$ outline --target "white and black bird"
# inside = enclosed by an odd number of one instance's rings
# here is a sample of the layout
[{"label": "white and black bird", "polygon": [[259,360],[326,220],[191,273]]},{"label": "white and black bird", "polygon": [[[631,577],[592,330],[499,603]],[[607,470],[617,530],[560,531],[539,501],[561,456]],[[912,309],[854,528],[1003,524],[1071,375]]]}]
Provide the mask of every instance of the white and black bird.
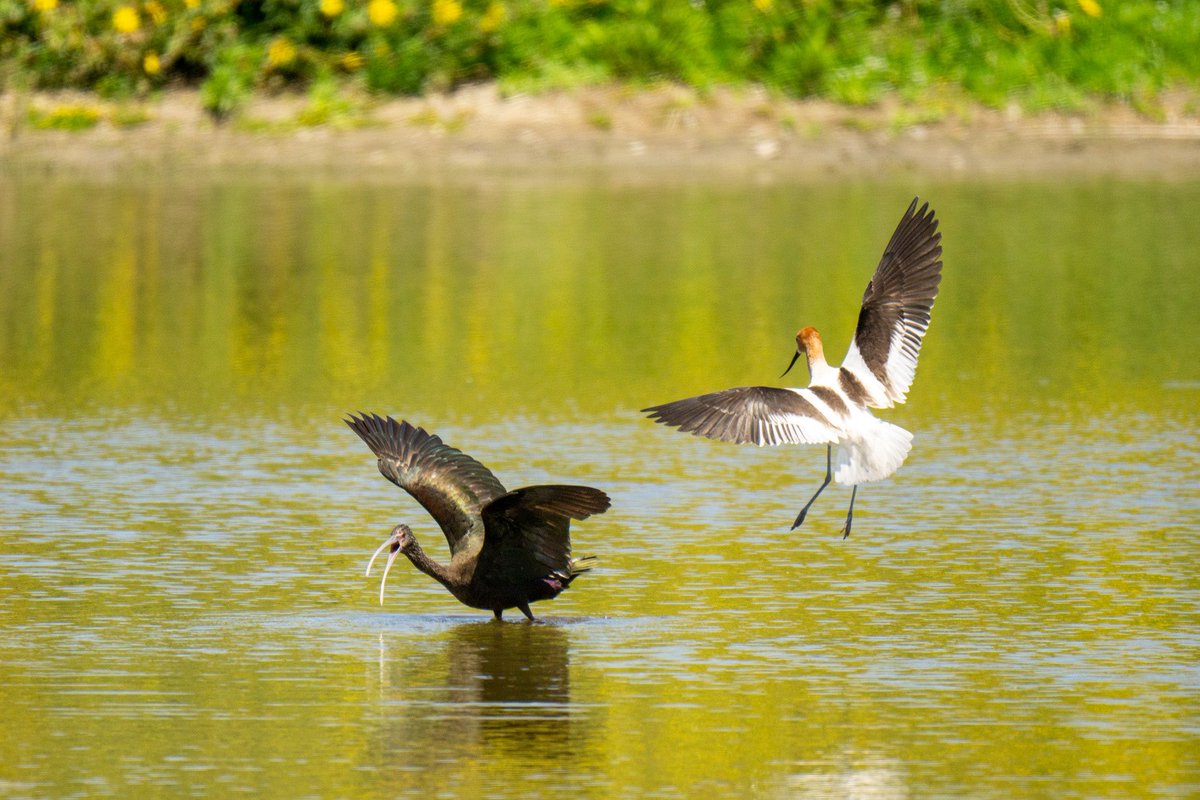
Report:
[{"label": "white and black bird", "polygon": [[[796,351],[785,375],[803,353],[811,375],[808,388],[744,387],[734,388],[642,409],[654,420],[706,438],[763,446],[785,444],[827,444],[827,467],[824,481],[796,518],[792,529],[802,524],[811,506],[831,479],[853,486],[843,537],[850,535],[857,485],[886,478],[897,470],[911,451],[912,433],[876,418],[868,408],[888,408],[904,401],[915,374],[919,352],[941,280],[941,238],[934,212],[914,198],[895,230],[866,289],[852,343],[840,367],[830,366],[825,358],[819,332],[808,326],[796,334]],[[834,460],[832,445],[839,446]]]},{"label": "white and black bird", "polygon": [[462,603],[473,608],[491,610],[498,621],[506,608],[518,608],[530,621],[534,619],[528,604],[556,597],[579,575],[590,570],[591,557],[571,558],[570,522],[605,512],[611,504],[605,492],[586,486],[542,485],[507,491],[490,469],[417,426],[372,414],[351,415],[345,422],[375,453],[380,473],[411,495],[430,513],[443,531],[452,553],[448,566],[438,563],[425,554],[406,524],[397,525],[369,561],[366,574],[384,549],[390,550],[380,587],[380,601],[382,605],[387,576],[398,554],[403,554],[416,568],[438,581]]}]

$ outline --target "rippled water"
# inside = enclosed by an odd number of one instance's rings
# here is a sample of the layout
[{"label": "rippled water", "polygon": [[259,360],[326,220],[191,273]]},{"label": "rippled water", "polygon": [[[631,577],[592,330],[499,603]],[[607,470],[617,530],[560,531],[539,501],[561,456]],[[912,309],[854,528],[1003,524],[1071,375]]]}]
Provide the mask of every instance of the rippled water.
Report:
[{"label": "rippled water", "polygon": [[[0,654],[0,796],[578,796],[931,797],[1185,797],[1200,794],[1200,480],[1198,185],[920,186],[944,220],[946,276],[909,404],[881,415],[916,432],[913,454],[895,478],[860,490],[851,538],[838,538],[850,493],[831,485],[799,532],[786,529],[823,474],[819,448],[752,449],[695,439],[645,421],[639,407],[743,383],[777,384],[799,325],[820,326],[832,355],[843,353],[866,280],[912,186],[501,184],[396,185],[214,180],[204,184],[40,182],[19,176],[0,184]],[[573,527],[575,549],[602,562],[557,600],[534,607],[544,624],[492,623],[401,562],[382,608],[364,562],[395,522],[408,521],[434,557],[446,557],[437,529],[420,508],[378,475],[370,455],[339,417],[359,408],[408,417],[481,459],[510,487],[549,481],[595,484],[613,496],[613,509]]]}]

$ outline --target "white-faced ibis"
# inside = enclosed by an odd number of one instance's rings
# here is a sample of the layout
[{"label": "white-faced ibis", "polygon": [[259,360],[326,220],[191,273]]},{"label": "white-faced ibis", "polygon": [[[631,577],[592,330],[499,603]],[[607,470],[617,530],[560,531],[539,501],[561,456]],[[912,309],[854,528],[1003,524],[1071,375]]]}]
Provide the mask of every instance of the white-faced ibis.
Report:
[{"label": "white-faced ibis", "polygon": [[[903,463],[911,447],[912,433],[873,416],[867,408],[887,408],[904,401],[914,377],[919,351],[941,280],[942,250],[934,212],[914,199],[894,232],[865,292],[854,337],[840,368],[827,364],[818,330],[807,326],[796,334],[796,349],[785,376],[802,353],[806,357],[811,379],[808,388],[738,387],[643,409],[653,420],[708,438],[762,446],[784,444],[827,444],[827,467],[824,481],[796,518],[792,529],[802,524],[810,507],[831,479],[854,486],[842,538],[850,534],[857,484],[889,477]],[[831,447],[834,443],[839,445],[834,469]]]},{"label": "white-faced ibis", "polygon": [[506,608],[518,608],[530,621],[534,619],[528,604],[556,597],[580,574],[589,570],[590,557],[572,559],[569,532],[570,519],[581,520],[609,509],[610,501],[605,492],[584,486],[544,485],[506,491],[494,474],[479,462],[417,426],[372,414],[352,415],[345,421],[377,455],[380,473],[415,498],[441,527],[452,553],[448,566],[437,563],[424,553],[407,525],[399,524],[371,558],[366,571],[368,577],[375,559],[385,549],[390,549],[379,592],[382,605],[387,576],[398,553],[404,554],[417,569],[443,584],[463,605],[492,611],[498,621]]}]

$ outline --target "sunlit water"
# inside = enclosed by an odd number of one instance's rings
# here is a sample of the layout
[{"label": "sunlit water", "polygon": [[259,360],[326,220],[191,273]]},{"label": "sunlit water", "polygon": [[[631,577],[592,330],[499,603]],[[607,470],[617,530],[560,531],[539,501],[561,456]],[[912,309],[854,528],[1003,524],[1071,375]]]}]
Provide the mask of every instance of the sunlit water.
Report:
[{"label": "sunlit water", "polygon": [[[1187,797],[1200,795],[1200,364],[1200,186],[1110,184],[873,186],[453,182],[389,186],[276,180],[100,183],[6,177],[0,188],[0,797],[188,796],[411,797]],[[753,449],[696,439],[645,421],[639,407],[748,382],[777,385],[798,326],[819,326],[834,358],[845,350],[865,283],[900,213],[917,190],[937,208],[945,238],[945,278],[909,404],[880,414],[915,431],[915,450],[897,476],[859,491],[853,536],[838,538],[850,492],[830,486],[800,531],[787,528],[823,475],[820,449]],[[543,624],[492,623],[401,562],[382,608],[364,562],[395,522],[408,521],[434,557],[447,557],[433,520],[376,472],[372,456],[339,419],[357,409],[403,415],[477,457],[511,487],[542,482],[586,482],[610,493],[613,509],[573,527],[575,550],[602,560],[559,599],[533,607]]]}]

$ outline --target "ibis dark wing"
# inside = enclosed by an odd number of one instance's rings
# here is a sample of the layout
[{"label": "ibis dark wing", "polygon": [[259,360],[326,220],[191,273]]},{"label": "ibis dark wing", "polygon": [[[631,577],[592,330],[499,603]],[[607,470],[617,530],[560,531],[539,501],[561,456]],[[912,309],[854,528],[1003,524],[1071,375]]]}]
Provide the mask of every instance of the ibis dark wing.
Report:
[{"label": "ibis dark wing", "polygon": [[825,416],[807,397],[808,389],[789,389],[757,386],[733,388],[643,409],[653,420],[699,436],[737,443],[751,443],[759,445],[830,443],[837,440],[838,431]]},{"label": "ibis dark wing", "polygon": [[377,456],[379,470],[387,478],[415,498],[434,518],[442,529],[453,553],[457,551],[464,537],[480,526],[482,508],[505,493],[505,489],[491,471],[474,459],[460,451],[443,443],[440,438],[406,422],[364,413],[357,417],[352,414],[345,423],[360,436]]},{"label": "ibis dark wing", "polygon": [[918,198],[914,198],[895,230],[865,292],[855,334],[849,351],[842,364],[866,389],[868,406],[889,407],[904,400],[914,377],[921,343],[929,324],[931,312],[941,279],[941,237],[934,211],[925,204],[917,211]]},{"label": "ibis dark wing", "polygon": [[482,514],[485,530],[484,541],[476,568],[476,577],[485,582],[512,582],[536,579],[553,575],[569,578],[571,569],[569,526],[571,520],[582,520],[594,514],[602,513],[610,507],[610,498],[600,490],[583,486],[546,485],[527,487],[510,492],[494,500],[484,507]]}]

